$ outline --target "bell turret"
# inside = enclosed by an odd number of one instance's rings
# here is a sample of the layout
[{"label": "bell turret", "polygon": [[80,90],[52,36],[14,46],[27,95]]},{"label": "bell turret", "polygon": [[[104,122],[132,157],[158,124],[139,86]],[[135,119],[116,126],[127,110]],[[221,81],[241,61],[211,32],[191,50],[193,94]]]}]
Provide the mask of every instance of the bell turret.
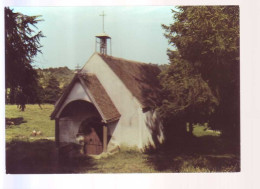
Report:
[{"label": "bell turret", "polygon": [[111,37],[105,33],[104,28],[104,17],[105,15],[103,11],[103,14],[99,15],[103,17],[103,33],[100,34],[95,36],[96,38],[95,52],[97,50],[96,47],[97,49],[97,44],[99,44],[100,52],[102,54],[108,55],[107,54],[107,48],[108,50],[107,43],[109,38],[110,40],[110,55],[112,55],[111,44]]}]

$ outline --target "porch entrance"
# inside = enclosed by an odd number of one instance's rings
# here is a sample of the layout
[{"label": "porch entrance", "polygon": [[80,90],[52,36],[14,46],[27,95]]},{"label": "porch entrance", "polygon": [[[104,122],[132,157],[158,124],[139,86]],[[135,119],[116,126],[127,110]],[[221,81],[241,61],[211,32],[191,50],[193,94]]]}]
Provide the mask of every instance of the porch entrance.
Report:
[{"label": "porch entrance", "polygon": [[79,129],[78,135],[79,135],[83,136],[84,144],[84,154],[95,155],[97,155],[103,152],[103,138],[102,125],[101,120],[100,120],[97,118],[90,118],[88,119],[83,121],[80,126]]}]

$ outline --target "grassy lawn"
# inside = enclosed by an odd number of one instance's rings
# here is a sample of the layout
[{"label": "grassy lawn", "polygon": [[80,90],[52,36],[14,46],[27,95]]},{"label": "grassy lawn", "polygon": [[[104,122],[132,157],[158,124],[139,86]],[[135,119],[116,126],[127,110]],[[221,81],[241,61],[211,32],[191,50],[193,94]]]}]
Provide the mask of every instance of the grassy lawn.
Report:
[{"label": "grassy lawn", "polygon": [[[26,108],[24,112],[20,111],[17,107],[16,105],[6,105],[6,118],[8,119],[9,123],[12,122],[14,123],[6,126],[6,141],[8,142],[12,140],[32,140],[42,138],[52,137],[53,139],[55,130],[54,124],[54,120],[50,120],[50,115],[53,110],[54,106],[49,104],[43,104],[45,105],[41,105],[42,109],[37,105],[26,105]],[[33,130],[37,131],[41,131],[41,134],[36,136],[32,136],[32,134]]]},{"label": "grassy lawn", "polygon": [[[235,172],[240,170],[239,146],[233,142],[222,138],[219,132],[210,130],[203,126],[196,125],[193,131],[194,137],[185,139],[176,140],[170,145],[163,146],[157,150],[142,153],[134,149],[124,147],[120,149],[120,152],[100,159],[95,159],[91,157],[81,156],[77,156],[73,158],[59,157],[54,140],[54,122],[48,118],[53,109],[53,105],[43,105],[41,110],[38,105],[28,105],[24,113],[19,110],[13,105],[6,105],[6,117],[9,123],[14,122],[6,127],[6,167],[7,173],[143,173],[166,172]],[[41,135],[35,136],[31,135],[33,130],[41,131]]]}]

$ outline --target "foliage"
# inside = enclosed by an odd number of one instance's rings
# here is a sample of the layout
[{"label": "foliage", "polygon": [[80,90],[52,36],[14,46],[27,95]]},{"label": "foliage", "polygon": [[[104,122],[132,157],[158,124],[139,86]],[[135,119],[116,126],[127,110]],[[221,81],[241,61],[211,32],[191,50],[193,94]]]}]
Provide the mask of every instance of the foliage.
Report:
[{"label": "foliage", "polygon": [[6,101],[13,104],[14,103],[19,104],[23,111],[25,107],[25,104],[29,102],[34,103],[39,100],[38,96],[38,91],[37,72],[33,68],[31,64],[33,62],[33,58],[41,51],[40,38],[44,37],[41,31],[35,32],[31,27],[37,28],[36,25],[40,21],[39,18],[41,16],[30,16],[24,15],[20,13],[14,13],[10,8],[6,7],[5,10],[5,54],[6,88]]},{"label": "foliage", "polygon": [[[228,81],[228,77],[232,74],[229,67],[238,66],[239,56],[239,10],[238,6],[196,6],[188,7],[179,7],[179,11],[173,11],[175,22],[169,26],[162,25],[166,32],[165,36],[169,39],[170,44],[177,48],[179,54],[170,52],[170,58],[178,56],[188,61],[197,68],[205,80],[209,80],[211,85],[218,83],[218,79]],[[227,71],[222,68],[229,68]]]},{"label": "foliage", "polygon": [[49,80],[52,75],[56,78],[60,85],[59,87],[62,88],[66,87],[70,82],[72,79],[74,75],[74,71],[69,69],[68,67],[59,67],[57,68],[52,68],[40,69],[36,69],[37,72],[39,76],[39,80],[40,84],[43,88],[46,88]]},{"label": "foliage", "polygon": [[61,94],[61,89],[59,87],[59,83],[55,77],[53,76],[51,76],[48,83],[47,87],[44,89],[45,93],[45,98],[44,102],[54,104],[58,99]]},{"label": "foliage", "polygon": [[[217,99],[218,105],[211,119],[211,127],[217,128],[222,130],[226,133],[231,133],[235,134],[239,133],[239,6],[181,6],[176,10],[172,10],[174,22],[168,26],[163,25],[163,27],[166,31],[165,35],[169,42],[176,50],[168,50],[168,53],[171,64],[179,64],[176,66],[173,65],[171,69],[177,69],[178,65],[182,68],[181,63],[173,63],[176,61],[185,62],[195,70],[194,79],[188,80],[192,83],[201,83],[200,87],[195,85],[190,84],[189,86],[191,90],[205,90],[207,84],[210,88],[211,92]],[[196,74],[200,75],[204,82],[195,81]],[[175,76],[171,79],[176,79],[175,71],[174,73],[169,70],[167,74]],[[203,109],[199,108],[196,111],[203,111],[208,106],[206,102]],[[173,83],[177,89],[180,85],[175,83]],[[182,78],[183,82],[188,81],[186,78]],[[182,95],[182,92],[180,92],[174,96]],[[170,82],[170,76],[169,79],[164,81]],[[201,80],[199,75],[197,79]]]},{"label": "foliage", "polygon": [[64,92],[64,91],[71,81],[74,75],[74,71],[69,69],[68,67],[59,67],[57,68],[56,68],[36,69],[37,72],[39,76],[38,82],[40,87],[41,93],[39,93],[41,96],[42,103],[54,103],[62,92]]},{"label": "foliage", "polygon": [[206,121],[207,116],[213,114],[215,108],[218,104],[216,97],[212,93],[208,85],[188,62],[183,60],[179,60],[175,59],[171,64],[168,69],[162,72],[159,77],[161,82],[163,94],[163,99],[160,111],[164,118],[172,117],[181,117],[182,119],[184,115],[187,122],[199,122]]}]

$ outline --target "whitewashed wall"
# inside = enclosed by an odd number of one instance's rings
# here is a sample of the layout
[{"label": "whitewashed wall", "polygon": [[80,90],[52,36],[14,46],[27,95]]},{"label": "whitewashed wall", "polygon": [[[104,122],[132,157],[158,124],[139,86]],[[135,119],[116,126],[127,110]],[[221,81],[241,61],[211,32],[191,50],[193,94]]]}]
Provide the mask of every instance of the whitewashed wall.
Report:
[{"label": "whitewashed wall", "polygon": [[143,126],[141,127],[142,129],[142,138],[144,146],[151,145],[152,147],[156,147],[156,145],[161,144],[164,140],[165,139],[163,130],[163,126],[161,121],[159,117],[157,112],[151,110],[141,114],[143,118],[142,121]]},{"label": "whitewashed wall", "polygon": [[[82,114],[78,114],[77,116],[73,116],[65,117],[59,119],[59,138],[60,142],[69,142],[78,143],[77,139],[76,141],[76,136],[78,132],[81,122],[90,117],[95,115],[94,111],[88,111],[90,112],[85,112]],[[86,101],[91,102],[89,97],[86,93],[80,82],[76,82],[67,97],[59,111],[56,117],[59,117],[61,113],[68,104],[76,100],[82,100]]]},{"label": "whitewashed wall", "polygon": [[79,144],[78,143],[77,139],[76,141],[76,136],[79,130],[80,124],[86,119],[92,117],[90,116],[94,116],[94,113],[92,112],[87,113],[89,114],[85,114],[74,116],[72,116],[60,118],[59,123],[59,139],[61,143],[70,143],[70,142]]},{"label": "whitewashed wall", "polygon": [[73,87],[67,97],[65,101],[64,101],[62,106],[56,116],[56,118],[58,118],[63,110],[66,106],[67,105],[71,102],[77,100],[82,100],[86,101],[91,102],[89,97],[86,93],[84,89],[80,83],[81,82],[75,82],[74,86]]},{"label": "whitewashed wall", "polygon": [[94,73],[102,84],[109,96],[121,115],[119,122],[118,122],[113,135],[115,139],[110,142],[114,141],[120,144],[124,144],[132,146],[142,147],[142,142],[139,124],[139,118],[137,109],[139,108],[139,104],[136,100],[134,96],[130,93],[123,83],[118,77],[103,60],[96,52],[88,61],[83,68],[83,72]]},{"label": "whitewashed wall", "polygon": [[[108,151],[119,145],[136,146],[140,148],[150,145],[154,146],[157,142],[162,142],[164,138],[162,129],[162,125],[155,112],[149,111],[143,114],[140,104],[132,94],[118,77],[96,52],[88,61],[83,68],[83,72],[94,73],[102,84],[109,96],[121,115],[120,120],[116,122],[108,124],[108,134],[111,138],[108,144]],[[77,143],[76,136],[80,123],[91,115],[91,114],[74,117],[68,117],[60,119],[60,142],[73,142]],[[67,104],[75,100],[81,100],[90,101],[89,97],[79,82],[76,82],[74,86],[57,115],[58,117]]]},{"label": "whitewashed wall", "polygon": [[140,105],[136,98],[132,94],[126,87],[122,81],[118,77],[103,60],[96,52],[87,62],[83,68],[83,72],[94,73],[100,81],[118,110],[121,115],[121,117],[115,128],[113,135],[113,138],[108,145],[108,147],[114,145],[111,143],[120,144],[118,145],[124,144],[130,146],[136,146],[142,148],[148,145],[154,145],[153,139],[152,135],[151,130],[159,130],[159,140],[162,140],[163,136],[161,129],[162,125],[161,124],[157,125],[155,123],[155,114],[151,112],[143,113]]}]

